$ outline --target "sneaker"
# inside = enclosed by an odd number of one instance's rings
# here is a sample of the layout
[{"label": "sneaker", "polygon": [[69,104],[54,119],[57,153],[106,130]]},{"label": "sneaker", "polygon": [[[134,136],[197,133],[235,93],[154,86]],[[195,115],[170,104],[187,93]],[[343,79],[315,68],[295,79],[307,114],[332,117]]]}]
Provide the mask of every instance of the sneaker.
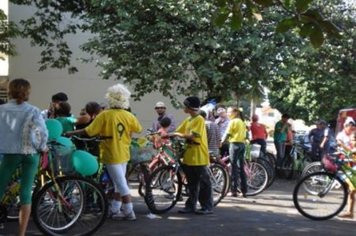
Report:
[{"label": "sneaker", "polygon": [[121,211],[117,213],[112,216],[113,219],[125,220],[130,221],[135,221],[136,219],[136,217],[134,211],[129,212],[131,213],[126,214],[123,212]]},{"label": "sneaker", "polygon": [[238,197],[238,196],[237,192],[231,192],[231,195],[229,196],[234,197]]},{"label": "sneaker", "polygon": [[211,210],[205,209],[201,208],[203,209],[200,209],[194,212],[197,214],[202,215],[214,214],[213,213],[213,211]]},{"label": "sneaker", "polygon": [[355,218],[354,217],[352,213],[347,213],[349,212],[345,213],[344,213],[338,216],[340,218],[351,219]]},{"label": "sneaker", "polygon": [[239,196],[245,198],[247,197],[246,193],[240,193]]},{"label": "sneaker", "polygon": [[178,209],[178,213],[185,214],[194,213],[194,210],[189,208],[185,208],[187,207],[183,208],[179,210]]}]

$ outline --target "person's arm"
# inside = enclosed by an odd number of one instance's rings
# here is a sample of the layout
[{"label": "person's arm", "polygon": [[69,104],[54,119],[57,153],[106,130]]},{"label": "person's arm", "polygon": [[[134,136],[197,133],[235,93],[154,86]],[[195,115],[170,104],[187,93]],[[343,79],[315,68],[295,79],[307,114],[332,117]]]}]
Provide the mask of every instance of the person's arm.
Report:
[{"label": "person's arm", "polygon": [[86,129],[78,129],[80,130],[69,131],[64,134],[64,136],[69,137],[73,135],[88,135],[85,130]]}]

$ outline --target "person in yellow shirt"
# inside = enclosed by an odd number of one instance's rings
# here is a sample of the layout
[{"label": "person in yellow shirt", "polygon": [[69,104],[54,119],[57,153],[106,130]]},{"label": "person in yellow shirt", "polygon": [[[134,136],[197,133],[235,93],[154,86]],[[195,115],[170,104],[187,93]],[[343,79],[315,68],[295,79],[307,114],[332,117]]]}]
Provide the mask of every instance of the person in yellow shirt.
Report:
[{"label": "person in yellow shirt", "polygon": [[[213,213],[213,208],[212,187],[207,168],[210,163],[209,158],[207,135],[204,118],[199,114],[200,101],[198,97],[192,96],[186,98],[184,101],[184,112],[190,115],[180,124],[173,135],[174,136],[178,136],[186,139],[187,147],[183,155],[182,167],[187,179],[189,195],[184,208],[178,211],[180,213],[191,213],[202,214],[204,215]],[[197,210],[196,207],[198,199],[201,207],[202,208]]]},{"label": "person in yellow shirt", "polygon": [[96,135],[113,137],[110,139],[106,139],[100,143],[100,160],[105,165],[112,180],[115,188],[114,200],[112,201],[110,210],[113,218],[128,220],[136,220],[130,193],[130,190],[125,177],[126,173],[127,162],[130,160],[130,151],[131,137],[132,133],[138,133],[142,131],[142,127],[137,118],[126,109],[129,109],[129,99],[131,94],[125,86],[121,84],[116,84],[108,89],[106,96],[109,105],[109,109],[104,110],[94,119],[90,125],[83,129],[70,132],[67,132],[66,135],[79,134],[85,134],[89,136],[96,136]]},{"label": "person in yellow shirt", "polygon": [[241,195],[246,198],[247,188],[247,183],[246,176],[244,170],[244,159],[246,134],[247,128],[246,130],[246,125],[242,119],[241,120],[241,115],[240,110],[236,107],[232,106],[227,108],[227,114],[230,120],[230,121],[224,135],[223,135],[221,144],[227,141],[229,142],[229,149],[230,159],[232,166],[232,170],[231,177],[232,181],[231,192],[231,196],[236,197],[238,196],[237,192],[239,184],[238,185],[238,181],[240,176],[240,183]]}]

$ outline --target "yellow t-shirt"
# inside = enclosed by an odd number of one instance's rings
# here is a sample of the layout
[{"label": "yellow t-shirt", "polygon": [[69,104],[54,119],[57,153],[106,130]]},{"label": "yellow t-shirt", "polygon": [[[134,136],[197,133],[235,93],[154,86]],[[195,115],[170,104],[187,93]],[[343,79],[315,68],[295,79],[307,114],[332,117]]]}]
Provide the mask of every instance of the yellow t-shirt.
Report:
[{"label": "yellow t-shirt", "polygon": [[113,139],[106,139],[100,143],[100,157],[101,161],[105,164],[116,164],[123,163],[129,161],[130,156],[131,133],[138,133],[142,131],[142,127],[137,118],[131,113],[125,110],[121,109],[110,109],[102,112],[97,116],[89,126],[85,128],[86,133],[90,136],[100,135],[101,136],[111,136]]},{"label": "yellow t-shirt", "polygon": [[193,145],[188,143],[185,151],[183,155],[183,164],[191,166],[202,166],[210,164],[209,157],[208,146],[206,129],[205,125],[205,121],[203,117],[199,115],[195,116],[186,118],[179,126],[176,130],[176,132],[187,134],[194,134],[194,141]]},{"label": "yellow t-shirt", "polygon": [[230,121],[226,131],[229,135],[229,142],[240,142],[244,143],[246,138],[246,131],[247,133],[246,124],[239,118],[235,118],[231,120]]}]

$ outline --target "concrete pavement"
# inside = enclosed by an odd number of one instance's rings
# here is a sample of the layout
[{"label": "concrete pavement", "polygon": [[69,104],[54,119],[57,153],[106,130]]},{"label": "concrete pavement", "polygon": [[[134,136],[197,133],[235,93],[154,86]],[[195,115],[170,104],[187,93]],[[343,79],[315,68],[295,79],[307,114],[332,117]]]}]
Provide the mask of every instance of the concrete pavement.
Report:
[{"label": "concrete pavement", "polygon": [[[162,236],[169,235],[191,235],[195,236],[226,235],[239,235],[243,236],[266,235],[324,235],[338,235],[347,236],[356,235],[355,224],[356,220],[342,220],[335,218],[325,221],[312,221],[300,215],[293,205],[292,196],[292,192],[295,182],[285,180],[277,179],[271,187],[259,195],[245,199],[241,198],[234,198],[227,196],[214,210],[214,214],[204,216],[192,214],[183,215],[176,212],[183,206],[182,201],[168,213],[161,215],[154,219],[147,218],[149,212],[142,198],[139,197],[136,189],[131,190],[134,196],[134,204],[137,220],[133,222],[121,221],[107,219],[105,223],[98,231],[95,235],[130,235],[139,236],[158,235]],[[5,230],[0,230],[0,235],[4,235],[8,236],[16,234],[17,223],[8,223]],[[31,222],[27,236],[42,235]]]}]

